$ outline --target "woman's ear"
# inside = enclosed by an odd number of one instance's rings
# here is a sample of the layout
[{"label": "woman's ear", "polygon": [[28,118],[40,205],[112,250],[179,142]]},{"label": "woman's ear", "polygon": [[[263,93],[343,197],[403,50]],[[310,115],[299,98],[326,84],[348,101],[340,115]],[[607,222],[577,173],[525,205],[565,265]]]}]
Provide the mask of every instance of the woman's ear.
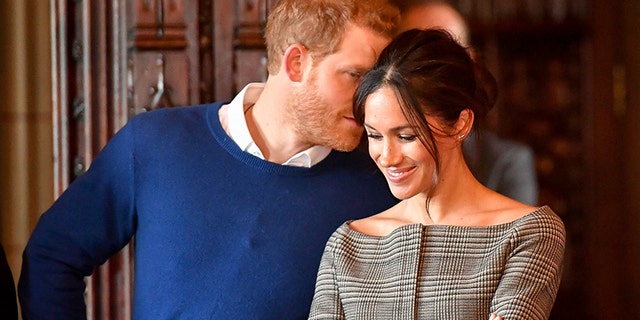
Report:
[{"label": "woman's ear", "polygon": [[459,117],[456,123],[455,127],[456,136],[460,136],[465,137],[468,135],[472,128],[474,121],[474,114],[472,110],[468,109],[463,109],[460,113]]},{"label": "woman's ear", "polygon": [[290,80],[294,82],[298,82],[302,81],[306,66],[307,62],[310,57],[306,48],[300,44],[296,43],[289,46],[286,50],[283,57],[284,70]]}]

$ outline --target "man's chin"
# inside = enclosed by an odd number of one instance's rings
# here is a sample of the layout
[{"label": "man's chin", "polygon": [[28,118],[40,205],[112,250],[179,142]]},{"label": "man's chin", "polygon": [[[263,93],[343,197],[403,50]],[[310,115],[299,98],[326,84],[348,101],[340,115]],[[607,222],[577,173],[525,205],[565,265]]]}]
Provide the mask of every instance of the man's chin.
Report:
[{"label": "man's chin", "polygon": [[344,152],[350,152],[354,150],[357,146],[357,145],[352,147],[350,146],[338,146],[334,148],[331,148],[337,151]]},{"label": "man's chin", "polygon": [[347,152],[353,151],[359,145],[360,141],[360,135],[356,135],[348,138],[340,137],[343,139],[337,139],[329,145],[328,146],[333,149],[338,151]]}]

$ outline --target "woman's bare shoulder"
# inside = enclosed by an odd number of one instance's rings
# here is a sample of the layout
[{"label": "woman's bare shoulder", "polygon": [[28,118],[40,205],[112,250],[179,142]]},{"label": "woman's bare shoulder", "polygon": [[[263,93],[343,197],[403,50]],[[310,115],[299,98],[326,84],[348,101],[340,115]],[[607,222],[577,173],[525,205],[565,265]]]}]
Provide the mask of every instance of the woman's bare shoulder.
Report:
[{"label": "woman's bare shoulder", "polygon": [[384,211],[374,215],[350,222],[349,226],[351,229],[364,234],[372,236],[384,236],[388,235],[398,228],[408,224],[413,224],[414,222],[402,218],[400,214],[398,214],[398,207],[394,206]]},{"label": "woman's bare shoulder", "polygon": [[491,225],[497,225],[512,222],[521,218],[533,212],[539,208],[512,199],[505,196],[500,195],[490,200],[493,202],[488,204],[482,212],[485,217],[486,224]]}]

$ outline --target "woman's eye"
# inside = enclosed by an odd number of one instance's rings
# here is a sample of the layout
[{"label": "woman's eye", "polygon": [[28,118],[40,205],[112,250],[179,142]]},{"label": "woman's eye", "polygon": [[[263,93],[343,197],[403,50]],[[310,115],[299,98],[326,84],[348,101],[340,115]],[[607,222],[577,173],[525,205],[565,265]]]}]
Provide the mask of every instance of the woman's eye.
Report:
[{"label": "woman's eye", "polygon": [[381,140],[382,138],[383,137],[379,134],[371,133],[367,133],[367,137],[370,139],[375,140]]},{"label": "woman's eye", "polygon": [[402,135],[401,134],[400,139],[407,142],[411,142],[416,140],[417,139],[417,135]]}]

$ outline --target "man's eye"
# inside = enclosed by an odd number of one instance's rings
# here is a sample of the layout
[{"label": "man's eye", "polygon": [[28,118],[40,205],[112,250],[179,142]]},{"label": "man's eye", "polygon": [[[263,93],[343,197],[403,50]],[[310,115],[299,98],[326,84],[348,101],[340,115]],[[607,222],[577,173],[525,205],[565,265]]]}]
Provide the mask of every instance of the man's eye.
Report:
[{"label": "man's eye", "polygon": [[348,72],[349,75],[355,79],[358,79],[363,75],[359,72]]}]

